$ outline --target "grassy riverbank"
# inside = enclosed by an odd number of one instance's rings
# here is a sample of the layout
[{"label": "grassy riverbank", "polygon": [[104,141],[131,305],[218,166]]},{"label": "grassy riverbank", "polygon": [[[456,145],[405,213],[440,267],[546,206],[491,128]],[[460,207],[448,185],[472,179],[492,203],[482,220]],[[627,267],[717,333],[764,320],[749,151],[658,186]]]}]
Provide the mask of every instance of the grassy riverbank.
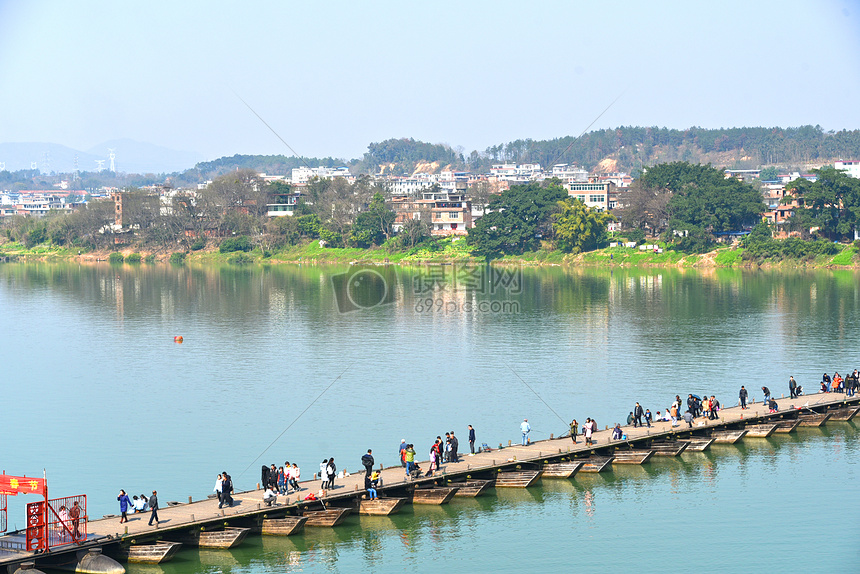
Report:
[{"label": "grassy riverbank", "polygon": [[[705,254],[688,254],[663,248],[662,253],[636,248],[612,247],[574,255],[552,250],[541,250],[516,256],[505,256],[493,262],[497,264],[539,266],[553,265],[590,266],[672,267],[823,268],[860,268],[860,258],[856,247],[846,244],[836,255],[820,255],[802,259],[788,258],[755,262],[743,259],[743,247],[723,247]],[[326,263],[411,264],[484,263],[483,259],[472,255],[471,250],[464,239],[447,238],[436,242],[424,244],[404,252],[390,252],[386,249],[334,248],[320,247],[318,241],[284,248],[264,255],[260,248],[247,252],[221,253],[215,248],[186,252],[185,262],[248,265],[273,265],[291,263]],[[107,261],[112,252],[70,249],[44,244],[29,249],[13,241],[0,245],[0,256],[25,261],[51,261],[78,260],[86,262]],[[117,251],[127,258],[133,254],[139,254],[142,262],[169,261],[172,253],[164,250],[152,251],[141,248],[124,248]]]}]

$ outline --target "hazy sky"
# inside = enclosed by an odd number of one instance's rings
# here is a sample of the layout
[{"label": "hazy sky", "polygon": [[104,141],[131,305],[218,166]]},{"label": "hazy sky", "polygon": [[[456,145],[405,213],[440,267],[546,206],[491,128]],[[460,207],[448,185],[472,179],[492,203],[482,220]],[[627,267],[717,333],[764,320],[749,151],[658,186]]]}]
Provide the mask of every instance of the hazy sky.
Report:
[{"label": "hazy sky", "polygon": [[726,127],[819,124],[828,130],[860,127],[860,0],[673,2],[648,1],[534,2],[346,2],[86,1],[0,0],[0,142],[45,141],[86,149],[107,139],[128,138],[195,152],[208,159],[239,153],[290,153],[237,98],[236,91],[300,154],[310,156],[359,157],[369,142],[402,136],[478,150],[517,138],[543,139],[578,134],[623,92],[592,129],[629,125]]}]

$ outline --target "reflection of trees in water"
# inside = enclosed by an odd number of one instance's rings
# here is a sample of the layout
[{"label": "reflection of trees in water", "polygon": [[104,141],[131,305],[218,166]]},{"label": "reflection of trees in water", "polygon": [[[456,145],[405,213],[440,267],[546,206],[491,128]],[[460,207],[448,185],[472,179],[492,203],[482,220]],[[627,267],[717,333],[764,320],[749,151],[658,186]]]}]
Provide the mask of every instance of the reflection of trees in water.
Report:
[{"label": "reflection of trees in water", "polygon": [[332,308],[331,293],[327,278],[331,269],[311,266],[286,266],[274,268],[250,268],[226,266],[197,267],[147,264],[112,266],[105,264],[84,265],[59,263],[55,264],[4,264],[0,270],[0,283],[10,295],[25,295],[29,289],[48,288],[56,296],[67,298],[77,304],[101,309],[106,306],[120,308],[126,318],[157,315],[170,317],[184,311],[238,315],[284,309],[292,306]]}]

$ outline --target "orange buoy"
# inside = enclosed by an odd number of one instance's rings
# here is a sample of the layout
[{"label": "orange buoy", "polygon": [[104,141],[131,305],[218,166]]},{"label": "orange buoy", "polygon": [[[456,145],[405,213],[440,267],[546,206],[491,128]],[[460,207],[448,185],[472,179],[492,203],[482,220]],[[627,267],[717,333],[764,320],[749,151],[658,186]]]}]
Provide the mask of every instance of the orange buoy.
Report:
[{"label": "orange buoy", "polygon": [[174,338],[174,342],[179,343],[181,344],[183,341],[183,337],[181,336],[175,336]]}]

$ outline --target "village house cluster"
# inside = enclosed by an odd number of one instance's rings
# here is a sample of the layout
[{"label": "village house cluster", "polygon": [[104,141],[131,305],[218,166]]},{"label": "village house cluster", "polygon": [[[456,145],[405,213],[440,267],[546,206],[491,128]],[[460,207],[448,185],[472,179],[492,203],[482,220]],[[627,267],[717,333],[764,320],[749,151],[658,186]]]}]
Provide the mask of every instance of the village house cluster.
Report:
[{"label": "village house cluster", "polygon": [[[558,179],[570,195],[591,208],[604,211],[624,205],[624,192],[634,181],[627,173],[591,173],[577,165],[557,164],[547,170],[538,164],[501,163],[492,165],[488,173],[476,174],[465,171],[444,170],[439,173],[416,173],[410,176],[381,175],[374,178],[386,191],[389,203],[396,216],[394,227],[397,232],[409,219],[420,219],[426,222],[434,236],[464,235],[484,213],[490,198],[516,185]],[[51,212],[71,211],[85,205],[87,201],[110,200],[115,201],[117,213],[116,227],[121,228],[123,192],[115,187],[84,191],[69,190],[68,182],[60,182],[51,190],[0,191],[0,218],[19,215],[41,217]],[[357,178],[345,167],[292,168],[290,176],[259,174],[265,182],[280,181],[290,184],[290,192],[272,198],[267,207],[268,217],[291,216],[314,178],[326,179],[343,178],[351,183]],[[762,181],[762,195],[768,210],[763,217],[778,225],[790,219],[798,205],[794,201],[783,204],[786,184],[799,178],[815,181],[816,175],[794,172],[779,175],[773,181]],[[146,187],[153,197],[159,197],[162,210],[168,209],[174,196],[178,194],[192,198],[211,182],[203,182],[194,189],[174,189],[169,184]],[[745,170],[725,169],[726,176],[745,181],[760,179],[761,170]],[[834,168],[846,171],[851,177],[860,177],[860,160],[835,161]]]},{"label": "village house cluster", "polygon": [[[560,180],[569,193],[590,207],[600,210],[613,209],[616,204],[616,188],[627,188],[633,181],[631,176],[625,173],[603,174],[591,174],[581,167],[559,163],[547,171],[538,164],[517,164],[505,163],[493,165],[488,174],[475,174],[464,171],[443,170],[439,173],[416,173],[410,176],[377,176],[375,180],[386,189],[391,206],[396,215],[394,227],[398,231],[409,219],[420,219],[429,224],[432,236],[464,235],[484,213],[487,198],[501,193],[512,185],[526,184],[553,178]],[[356,178],[344,167],[293,168],[290,176],[262,176],[268,181],[280,180],[290,183],[292,192],[289,196],[279,198],[279,203],[268,204],[268,215],[274,217],[292,215],[306,188],[312,178],[345,178],[351,182]],[[480,185],[481,193],[475,193]]]}]

